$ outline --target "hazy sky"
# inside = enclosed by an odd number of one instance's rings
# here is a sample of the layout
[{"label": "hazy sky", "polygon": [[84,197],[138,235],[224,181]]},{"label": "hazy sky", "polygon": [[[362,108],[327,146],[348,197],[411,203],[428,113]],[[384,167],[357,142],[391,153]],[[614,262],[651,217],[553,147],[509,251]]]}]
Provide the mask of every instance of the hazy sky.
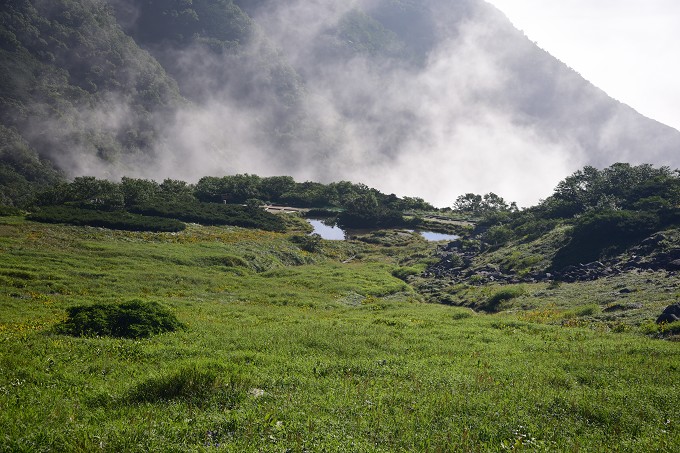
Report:
[{"label": "hazy sky", "polygon": [[644,115],[680,130],[680,60],[678,53],[680,46],[680,1],[676,0],[487,0],[506,14],[514,24],[541,47],[577,71],[584,77],[616,99],[629,105]]}]

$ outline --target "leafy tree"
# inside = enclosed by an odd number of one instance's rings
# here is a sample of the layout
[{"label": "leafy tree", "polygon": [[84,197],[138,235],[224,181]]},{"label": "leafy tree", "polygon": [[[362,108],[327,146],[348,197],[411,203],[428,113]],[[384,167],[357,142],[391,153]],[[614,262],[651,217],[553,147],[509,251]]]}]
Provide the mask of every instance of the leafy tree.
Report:
[{"label": "leafy tree", "polygon": [[483,195],[469,193],[459,196],[454,203],[454,209],[461,212],[477,215],[493,212],[512,212],[517,211],[516,203],[507,204],[503,198],[492,192]]},{"label": "leafy tree", "polygon": [[263,198],[266,200],[274,202],[279,202],[284,194],[293,190],[296,184],[294,179],[289,176],[274,176],[272,177],[265,177],[260,180],[260,192]]},{"label": "leafy tree", "polygon": [[120,188],[123,194],[125,207],[129,207],[148,203],[160,196],[161,190],[160,185],[154,181],[143,179],[135,179],[126,177],[122,177]]},{"label": "leafy tree", "polygon": [[346,204],[343,211],[338,218],[338,223],[347,227],[363,228],[370,227],[385,227],[398,226],[404,224],[404,220],[400,212],[381,205],[380,204],[375,194],[371,192],[367,192],[357,196]]},{"label": "leafy tree", "polygon": [[[365,186],[355,184],[348,181],[339,181],[341,182],[331,183],[330,185],[336,196],[336,200],[328,200],[331,201],[335,201],[337,204],[337,206],[341,206],[347,203],[352,199],[361,193],[365,191]],[[333,203],[329,203],[329,205],[336,205]]]},{"label": "leafy tree", "polygon": [[558,218],[567,218],[584,213],[590,210],[623,209],[631,209],[642,199],[657,196],[667,200],[670,205],[677,204],[680,199],[680,183],[678,171],[673,171],[666,167],[655,168],[647,164],[636,166],[623,163],[617,163],[607,168],[600,170],[590,166],[585,167],[566,178],[558,184],[553,195],[539,204],[540,209],[547,217]]},{"label": "leafy tree", "polygon": [[184,181],[171,179],[167,178],[159,185],[160,191],[159,195],[166,201],[177,202],[190,202],[196,200],[193,193],[194,191],[192,187]]},{"label": "leafy tree", "polygon": [[419,197],[403,197],[398,204],[401,210],[416,210],[431,211],[435,210],[434,206],[427,202],[423,199]]},{"label": "leafy tree", "polygon": [[261,198],[260,193],[260,176],[249,174],[238,174],[231,176],[225,176],[223,179],[223,186],[225,190],[224,195],[228,203],[242,203],[251,198]]},{"label": "leafy tree", "polygon": [[194,193],[195,197],[200,201],[205,202],[222,202],[222,196],[227,192],[226,182],[223,178],[207,176],[200,179],[195,186]]},{"label": "leafy tree", "polygon": [[69,186],[69,201],[80,202],[85,205],[100,209],[111,210],[122,209],[124,205],[124,195],[120,188],[120,185],[107,180],[101,180],[94,177],[76,177]]},{"label": "leafy tree", "polygon": [[329,205],[329,201],[336,199],[332,189],[321,183],[307,181],[305,182],[296,184],[294,189],[284,194],[280,199],[285,203],[299,207],[323,207]]},{"label": "leafy tree", "polygon": [[454,203],[453,209],[461,212],[470,213],[477,213],[481,211],[482,205],[482,196],[477,194],[471,193],[467,193],[459,196]]}]

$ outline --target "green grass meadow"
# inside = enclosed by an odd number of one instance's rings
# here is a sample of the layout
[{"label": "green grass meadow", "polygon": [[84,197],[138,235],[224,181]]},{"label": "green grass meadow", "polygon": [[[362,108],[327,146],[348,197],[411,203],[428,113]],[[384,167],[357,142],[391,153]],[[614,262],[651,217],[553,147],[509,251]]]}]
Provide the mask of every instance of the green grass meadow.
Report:
[{"label": "green grass meadow", "polygon": [[[392,275],[397,268],[422,265],[435,246],[415,238],[397,245],[326,241],[319,252],[302,251],[286,234],[229,227],[190,227],[180,233],[138,233],[32,223],[17,217],[0,217],[0,451],[235,451],[308,452],[481,451],[677,451],[680,434],[680,343],[646,336],[643,329],[660,307],[678,294],[676,279],[664,280],[666,286],[643,284],[625,297],[652,301],[637,312],[614,320],[627,327],[614,329],[602,310],[612,304],[616,285],[634,285],[637,280],[608,282],[610,289],[592,284],[560,286],[527,285],[496,314],[478,314],[467,308],[428,303],[408,284]],[[157,302],[172,311],[187,328],[141,340],[72,337],[56,333],[55,326],[65,319],[67,307],[84,304],[119,303],[136,299]],[[451,290],[456,298],[492,298],[494,288],[465,287]]]}]

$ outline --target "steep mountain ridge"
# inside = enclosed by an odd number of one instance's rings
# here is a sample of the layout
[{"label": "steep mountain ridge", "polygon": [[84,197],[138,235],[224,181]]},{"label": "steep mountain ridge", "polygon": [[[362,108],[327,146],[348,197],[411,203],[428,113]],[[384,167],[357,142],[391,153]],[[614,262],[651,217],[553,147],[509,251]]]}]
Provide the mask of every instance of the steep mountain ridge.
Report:
[{"label": "steep mountain ridge", "polygon": [[[480,0],[360,0],[352,3],[252,0],[80,0],[18,0],[1,7],[1,122],[24,142],[31,155],[50,175],[49,162],[70,176],[86,174],[115,178],[123,175],[194,180],[207,174],[250,172],[266,175],[290,174],[300,179],[365,181],[385,191],[419,195],[439,205],[449,204],[460,192],[498,192],[525,205],[548,193],[556,181],[583,165],[606,166],[618,161],[680,166],[680,132],[645,117],[611,98],[529,40],[494,7]],[[4,150],[0,155],[6,174],[21,174]]]}]

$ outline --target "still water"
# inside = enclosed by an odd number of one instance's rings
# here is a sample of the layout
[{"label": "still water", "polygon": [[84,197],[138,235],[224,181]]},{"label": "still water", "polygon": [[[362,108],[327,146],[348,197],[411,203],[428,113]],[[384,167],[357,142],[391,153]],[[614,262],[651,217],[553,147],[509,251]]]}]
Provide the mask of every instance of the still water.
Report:
[{"label": "still water", "polygon": [[323,223],[323,221],[314,219],[307,219],[314,229],[313,233],[319,234],[323,239],[332,240],[342,240],[346,239],[346,235],[344,230],[339,227],[335,225],[330,226]]},{"label": "still water", "polygon": [[[330,240],[345,240],[347,237],[347,232],[336,225],[327,225],[322,220],[314,219],[307,219],[314,229],[313,233],[319,234],[323,239]],[[419,234],[428,241],[452,241],[459,238],[459,236],[451,234],[446,234],[428,231],[418,231]]]},{"label": "still water", "polygon": [[427,241],[444,241],[442,240],[452,241],[457,239],[460,237],[457,235],[440,233],[436,232],[426,231],[418,231]]}]

